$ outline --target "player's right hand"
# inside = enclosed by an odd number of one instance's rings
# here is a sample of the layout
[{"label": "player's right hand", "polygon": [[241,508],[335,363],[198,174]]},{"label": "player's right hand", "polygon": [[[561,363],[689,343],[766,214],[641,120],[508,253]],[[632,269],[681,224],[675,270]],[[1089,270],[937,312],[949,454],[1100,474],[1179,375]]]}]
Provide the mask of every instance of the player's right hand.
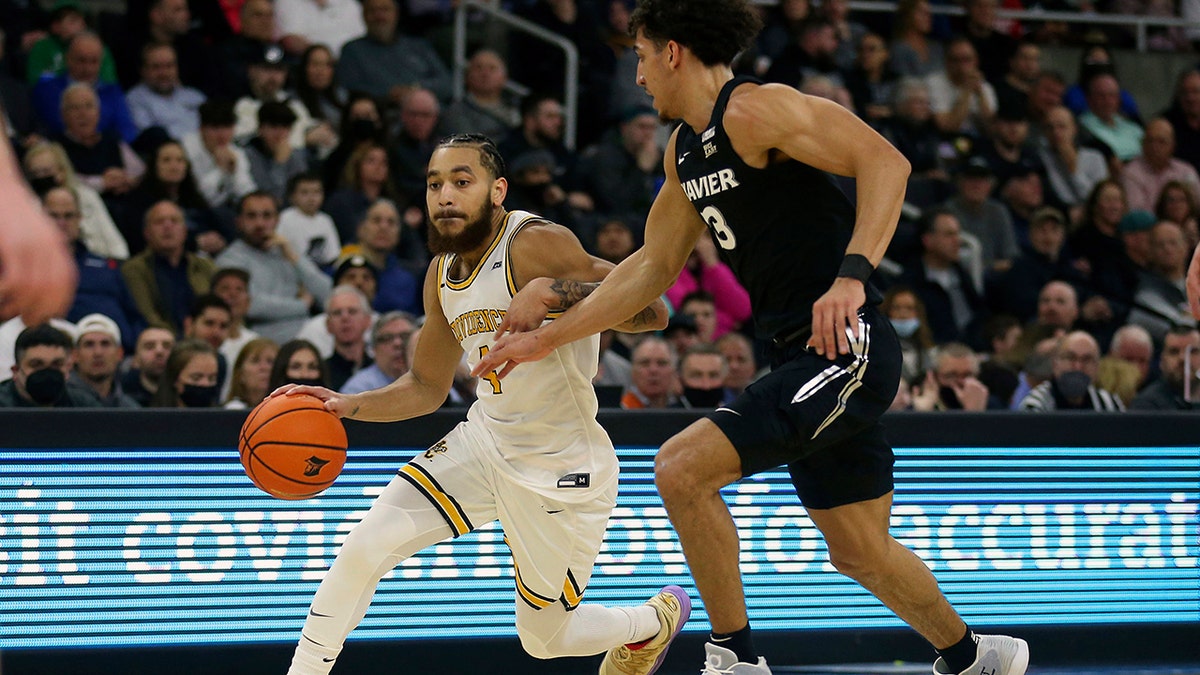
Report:
[{"label": "player's right hand", "polygon": [[284,395],[308,395],[313,396],[323,401],[325,409],[340,417],[349,417],[357,407],[345,395],[324,387],[305,385],[298,385],[288,383],[281,386],[269,394],[268,398]]}]

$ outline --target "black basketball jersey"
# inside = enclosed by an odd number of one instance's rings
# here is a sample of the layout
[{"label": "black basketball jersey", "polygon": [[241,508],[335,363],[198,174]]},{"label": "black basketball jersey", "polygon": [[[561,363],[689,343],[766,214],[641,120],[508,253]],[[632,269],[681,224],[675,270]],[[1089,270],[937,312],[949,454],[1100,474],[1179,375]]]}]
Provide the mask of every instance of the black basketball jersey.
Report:
[{"label": "black basketball jersey", "polygon": [[[737,77],[725,84],[718,97],[708,126],[699,134],[683,123],[676,138],[676,159],[679,178],[686,195],[709,228],[721,256],[750,295],[757,336],[764,338],[782,337],[810,323],[812,304],[832,286],[851,236],[855,219],[854,208],[829,174],[792,159],[759,169],[746,165],[734,151],[723,126],[723,117],[731,91],[742,83],[759,81],[748,77]],[[868,303],[879,303],[879,292],[868,285]]]}]

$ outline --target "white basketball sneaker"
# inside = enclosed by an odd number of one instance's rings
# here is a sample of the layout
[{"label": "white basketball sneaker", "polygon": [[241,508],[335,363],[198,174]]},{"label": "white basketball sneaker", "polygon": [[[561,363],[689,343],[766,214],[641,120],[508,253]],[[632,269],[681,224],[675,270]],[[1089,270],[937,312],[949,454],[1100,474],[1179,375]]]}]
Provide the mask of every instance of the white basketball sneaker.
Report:
[{"label": "white basketball sneaker", "polygon": [[638,646],[622,645],[609,650],[599,669],[599,675],[650,675],[659,669],[673,640],[680,632],[690,616],[691,601],[686,592],[678,586],[670,585],[665,587],[655,596],[645,603],[656,610],[661,626],[658,634]]},{"label": "white basketball sneaker", "polygon": [[752,664],[738,661],[736,654],[730,650],[707,642],[705,646],[706,656],[706,666],[700,675],[772,675],[764,658],[760,656],[756,664]]},{"label": "white basketball sneaker", "polygon": [[940,656],[935,662],[933,669],[934,675],[1024,675],[1028,666],[1029,656],[1028,645],[1024,640],[1007,636],[978,635],[978,649],[976,661],[962,673],[955,674]]}]

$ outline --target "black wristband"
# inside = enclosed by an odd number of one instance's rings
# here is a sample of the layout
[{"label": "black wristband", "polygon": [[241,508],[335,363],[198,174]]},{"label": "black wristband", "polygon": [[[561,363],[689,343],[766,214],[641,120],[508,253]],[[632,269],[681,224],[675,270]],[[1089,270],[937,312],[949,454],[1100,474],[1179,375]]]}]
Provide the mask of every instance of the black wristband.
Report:
[{"label": "black wristband", "polygon": [[867,284],[869,279],[874,271],[874,267],[865,256],[858,254],[847,254],[844,258],[837,274],[838,277],[846,277],[858,280],[865,285]]}]

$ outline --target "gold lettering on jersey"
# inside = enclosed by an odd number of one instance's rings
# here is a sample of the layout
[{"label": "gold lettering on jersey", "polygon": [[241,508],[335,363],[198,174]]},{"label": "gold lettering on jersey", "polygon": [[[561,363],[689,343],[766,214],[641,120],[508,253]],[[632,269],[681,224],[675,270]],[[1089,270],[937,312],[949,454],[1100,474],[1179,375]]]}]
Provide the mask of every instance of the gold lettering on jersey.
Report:
[{"label": "gold lettering on jersey", "polygon": [[461,314],[450,322],[451,329],[457,340],[461,342],[468,337],[482,333],[494,333],[506,314],[505,310],[491,309],[475,309]]},{"label": "gold lettering on jersey", "polygon": [[682,185],[689,200],[694,202],[740,185],[732,169],[727,168],[693,179],[684,181]]},{"label": "gold lettering on jersey", "polygon": [[[492,387],[492,395],[499,395],[503,393],[502,390],[501,381],[496,371],[494,370],[480,377],[490,383]],[[479,354],[481,360],[483,358],[488,354],[489,350],[488,346],[482,344],[479,348]]]}]

